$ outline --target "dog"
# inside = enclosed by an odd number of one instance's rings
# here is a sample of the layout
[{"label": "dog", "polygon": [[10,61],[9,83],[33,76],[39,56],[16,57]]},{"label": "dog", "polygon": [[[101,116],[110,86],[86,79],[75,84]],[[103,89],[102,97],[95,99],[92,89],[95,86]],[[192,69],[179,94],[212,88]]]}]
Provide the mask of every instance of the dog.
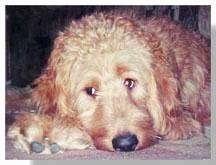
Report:
[{"label": "dog", "polygon": [[143,149],[157,143],[159,139],[170,140],[186,139],[196,135],[202,135],[204,125],[210,124],[210,49],[205,39],[198,34],[165,17],[159,18],[153,17],[142,20],[128,14],[100,13],[84,16],[80,20],[72,21],[68,27],[55,39],[54,46],[47,64],[40,77],[35,80],[35,87],[32,92],[31,97],[32,104],[36,105],[38,113],[25,113],[17,117],[16,121],[10,126],[7,134],[9,138],[13,139],[16,147],[28,153],[34,152],[39,153],[47,152],[54,153],[60,150],[95,148],[108,151],[121,151],[125,152]]}]

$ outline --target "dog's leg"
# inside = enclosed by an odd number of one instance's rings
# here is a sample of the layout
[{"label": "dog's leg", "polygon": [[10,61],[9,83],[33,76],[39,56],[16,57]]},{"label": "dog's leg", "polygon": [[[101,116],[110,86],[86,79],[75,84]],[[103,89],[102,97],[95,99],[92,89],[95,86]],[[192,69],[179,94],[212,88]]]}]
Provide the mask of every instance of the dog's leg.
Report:
[{"label": "dog's leg", "polygon": [[75,122],[74,119],[64,116],[66,117],[57,117],[53,120],[52,127],[52,128],[48,134],[49,141],[50,145],[50,151],[53,153],[58,152],[61,148],[61,150],[80,149],[85,149],[93,146],[91,140],[91,139],[87,133],[77,126],[76,120]]}]

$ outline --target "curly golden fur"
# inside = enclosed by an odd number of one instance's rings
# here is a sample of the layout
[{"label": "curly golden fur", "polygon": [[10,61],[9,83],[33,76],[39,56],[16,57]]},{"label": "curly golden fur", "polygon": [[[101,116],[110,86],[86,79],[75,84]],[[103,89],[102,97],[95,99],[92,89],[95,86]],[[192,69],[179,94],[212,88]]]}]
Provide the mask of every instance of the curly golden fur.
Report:
[{"label": "curly golden fur", "polygon": [[36,86],[32,94],[32,100],[39,109],[38,114],[25,114],[19,117],[9,129],[8,136],[14,139],[17,147],[31,153],[30,146],[32,142],[38,142],[44,145],[54,143],[58,144],[61,149],[82,149],[94,146],[99,149],[111,151],[117,150],[124,151],[130,151],[142,149],[157,142],[158,137],[175,140],[188,138],[194,135],[201,134],[203,125],[210,122],[210,50],[204,39],[200,35],[188,30],[166,18],[151,18],[143,20],[124,14],[95,13],[84,17],[80,20],[74,21],[55,39],[54,47],[45,69],[41,75],[35,82]]}]

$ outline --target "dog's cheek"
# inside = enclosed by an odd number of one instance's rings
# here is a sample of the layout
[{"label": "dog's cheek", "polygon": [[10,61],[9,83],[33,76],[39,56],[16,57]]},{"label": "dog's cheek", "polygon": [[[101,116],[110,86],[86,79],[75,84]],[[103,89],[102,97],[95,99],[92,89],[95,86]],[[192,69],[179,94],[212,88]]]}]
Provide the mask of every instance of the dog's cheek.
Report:
[{"label": "dog's cheek", "polygon": [[142,86],[141,85],[137,86],[133,91],[132,90],[129,96],[132,103],[139,108],[143,109],[144,108],[146,107],[147,94],[147,90],[145,88],[143,84]]},{"label": "dog's cheek", "polygon": [[139,142],[136,149],[137,149],[137,150],[146,148],[152,145],[157,142],[156,141],[155,138],[157,134],[154,130],[153,128],[153,124],[151,119],[149,116],[149,118],[144,120],[144,121],[136,123],[135,134],[137,135]]},{"label": "dog's cheek", "polygon": [[97,105],[94,110],[93,114],[92,114],[88,124],[89,131],[89,135],[90,133],[92,137],[101,137],[105,136],[107,132],[106,127],[108,125],[104,124],[106,123],[106,119],[104,117],[104,112],[101,106],[99,105]]},{"label": "dog's cheek", "polygon": [[[76,102],[76,108],[78,111],[80,121],[81,119],[82,125],[85,129],[90,135],[91,136],[104,136],[105,132],[106,132],[106,126],[104,117],[104,113],[102,107],[94,100],[85,96],[82,96],[78,98]],[[101,134],[102,134],[104,135],[100,135]]]},{"label": "dog's cheek", "polygon": [[96,103],[94,103],[92,99],[91,101],[87,96],[81,95],[76,99],[75,106],[75,108],[78,112],[79,119],[81,120],[83,126],[87,129],[91,126],[90,124],[94,115],[94,114],[96,107]]},{"label": "dog's cheek", "polygon": [[150,146],[155,144],[157,142],[153,136],[153,133],[151,137],[150,134],[151,136],[151,132],[146,132],[146,134],[144,134],[139,137],[137,138],[139,138],[139,142],[136,148],[136,150],[139,150],[144,149]]}]

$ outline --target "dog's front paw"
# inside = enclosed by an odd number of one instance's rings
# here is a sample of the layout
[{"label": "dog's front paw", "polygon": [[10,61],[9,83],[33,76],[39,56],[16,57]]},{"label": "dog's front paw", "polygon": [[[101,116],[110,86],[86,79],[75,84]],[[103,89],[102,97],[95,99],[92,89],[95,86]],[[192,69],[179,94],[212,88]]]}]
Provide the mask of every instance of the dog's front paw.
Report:
[{"label": "dog's front paw", "polygon": [[55,143],[50,143],[48,139],[46,138],[42,140],[39,141],[35,140],[31,140],[24,135],[25,134],[20,133],[20,129],[21,128],[12,126],[12,127],[9,128],[7,135],[7,137],[11,139],[13,142],[14,147],[20,151],[25,152],[29,154],[33,153],[44,154],[53,154],[59,152],[61,149],[59,145]]},{"label": "dog's front paw", "polygon": [[46,142],[44,139],[44,125],[40,116],[34,114],[28,113],[27,113],[19,116],[17,116],[17,120],[8,128],[7,137],[13,141],[14,147],[22,151],[29,153],[29,154],[33,152],[38,153],[43,153],[46,147]]},{"label": "dog's front paw", "polygon": [[22,132],[20,127],[14,125],[9,128],[7,133],[7,137],[13,141],[13,143],[14,147],[20,151],[25,152],[29,153],[27,154],[34,153],[43,153],[45,150],[46,145],[45,144],[42,140],[38,141],[37,140],[33,140],[33,138],[30,138],[24,134]]}]

